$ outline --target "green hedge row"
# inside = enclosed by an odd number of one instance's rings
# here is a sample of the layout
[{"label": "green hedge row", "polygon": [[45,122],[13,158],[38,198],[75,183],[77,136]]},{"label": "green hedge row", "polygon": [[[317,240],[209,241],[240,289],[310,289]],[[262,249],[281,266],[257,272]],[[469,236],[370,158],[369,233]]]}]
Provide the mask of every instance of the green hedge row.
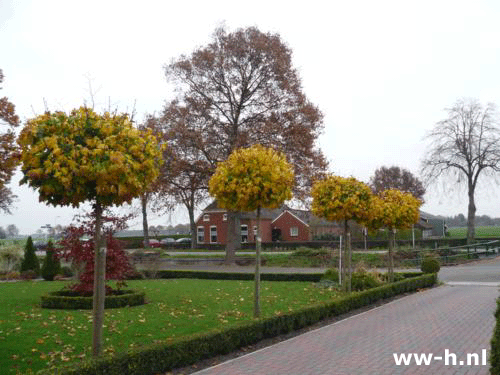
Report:
[{"label": "green hedge row", "polygon": [[495,375],[500,375],[500,297],[497,301],[497,308],[495,313],[496,323],[491,341],[490,360],[490,374]]},{"label": "green hedge row", "polygon": [[[231,280],[254,280],[254,273],[232,272],[218,272],[202,271],[180,270],[163,270],[157,272],[157,277],[165,279],[181,278],[198,279],[208,279]],[[316,273],[298,273],[294,274],[288,273],[261,273],[260,276],[261,280],[266,281],[293,281],[318,282],[324,277],[324,271]],[[419,276],[424,274],[421,272],[401,272],[394,275],[401,275],[401,278],[410,278]]]},{"label": "green hedge row", "polygon": [[[148,347],[117,354],[113,357],[96,360],[89,360],[76,367],[59,368],[58,375],[106,375],[116,374],[143,375],[164,373],[174,368],[187,366],[206,358],[228,353],[261,340],[290,332],[308,326],[326,318],[337,316],[350,311],[396,295],[435,285],[437,278],[437,274],[430,274],[404,280],[394,283],[352,294],[332,301],[311,306],[279,316],[255,321],[246,322],[227,329],[192,336],[169,343],[152,345]],[[39,375],[51,375],[55,370],[42,370]]]},{"label": "green hedge row", "polygon": [[[74,296],[68,295],[66,291],[57,291],[46,294],[41,297],[41,307],[51,309],[92,309],[93,300],[92,296],[88,297]],[[145,292],[140,292],[129,290],[124,290],[122,294],[105,296],[105,308],[119,308],[129,306],[135,306],[145,304]]]},{"label": "green hedge row", "polygon": [[[157,277],[167,279],[175,278],[208,279],[231,280],[254,280],[254,273],[232,272],[217,272],[201,271],[179,270],[163,270],[157,272]],[[294,274],[288,273],[261,273],[260,276],[261,280],[266,281],[296,281],[317,282],[321,280],[324,273],[321,272],[317,273],[298,273]]]}]

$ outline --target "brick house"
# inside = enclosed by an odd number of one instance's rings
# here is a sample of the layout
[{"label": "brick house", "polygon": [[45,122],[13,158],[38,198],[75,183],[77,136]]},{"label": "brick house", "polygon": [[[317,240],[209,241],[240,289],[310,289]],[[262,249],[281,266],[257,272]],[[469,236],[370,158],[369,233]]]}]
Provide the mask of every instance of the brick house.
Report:
[{"label": "brick house", "polygon": [[[292,209],[284,205],[275,210],[261,209],[261,220],[262,242],[284,241],[291,242],[300,242],[311,241],[317,234],[331,233],[340,234],[340,229],[337,223],[331,222],[317,218],[308,211]],[[204,209],[196,221],[197,230],[196,234],[198,244],[226,244],[228,227],[227,218],[227,211],[219,207],[216,200]],[[241,235],[241,243],[249,242],[254,244],[255,240],[257,227],[256,212],[243,212],[240,217]]]},{"label": "brick house", "polygon": [[271,223],[275,235],[273,239],[288,242],[300,242],[311,241],[312,239],[310,228],[309,224],[304,221],[288,209],[284,209]]}]

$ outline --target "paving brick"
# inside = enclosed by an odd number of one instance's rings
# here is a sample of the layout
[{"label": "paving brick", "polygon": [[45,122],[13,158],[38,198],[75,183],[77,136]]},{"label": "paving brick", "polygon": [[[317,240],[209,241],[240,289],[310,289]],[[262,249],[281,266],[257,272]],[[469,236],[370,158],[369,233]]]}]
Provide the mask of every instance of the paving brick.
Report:
[{"label": "paving brick", "polygon": [[[282,375],[330,374],[339,375],[368,374],[372,375],[399,374],[489,374],[489,366],[459,366],[458,361],[466,361],[466,353],[481,353],[482,348],[488,350],[494,323],[495,301],[499,294],[498,288],[489,286],[442,286],[402,298],[377,308],[233,360],[198,372],[198,375],[247,375],[265,374]],[[443,360],[431,362],[430,366],[412,364],[397,366],[393,358],[393,353],[432,353],[436,356],[442,356]],[[445,348],[457,356],[457,366],[446,366],[444,361]]]}]

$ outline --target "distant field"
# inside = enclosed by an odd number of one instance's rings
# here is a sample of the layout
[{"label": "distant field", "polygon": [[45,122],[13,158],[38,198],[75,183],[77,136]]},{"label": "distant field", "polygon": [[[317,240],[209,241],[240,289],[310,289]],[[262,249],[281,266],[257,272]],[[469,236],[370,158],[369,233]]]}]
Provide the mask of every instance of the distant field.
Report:
[{"label": "distant field", "polygon": [[[476,228],[476,237],[482,238],[500,237],[500,226],[481,226]],[[460,228],[449,228],[448,230],[451,238],[465,238],[467,233],[467,227],[462,227]]]}]

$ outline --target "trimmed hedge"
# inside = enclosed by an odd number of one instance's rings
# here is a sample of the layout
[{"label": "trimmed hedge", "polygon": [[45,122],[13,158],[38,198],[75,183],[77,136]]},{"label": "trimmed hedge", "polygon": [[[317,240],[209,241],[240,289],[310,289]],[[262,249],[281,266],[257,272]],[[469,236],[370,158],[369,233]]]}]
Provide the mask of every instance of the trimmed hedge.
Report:
[{"label": "trimmed hedge", "polygon": [[[223,272],[205,271],[183,270],[162,270],[157,272],[157,277],[165,279],[175,279],[179,278],[194,279],[208,279],[231,280],[254,280],[254,273],[236,272]],[[294,274],[288,273],[261,273],[260,276],[261,280],[266,281],[292,281],[319,282],[324,277],[325,273],[323,272],[319,272],[317,273],[298,273]],[[424,274],[421,272],[402,272],[398,273],[395,273],[395,277],[399,275],[399,279],[416,277]]]},{"label": "trimmed hedge", "polygon": [[497,301],[497,308],[495,314],[496,322],[491,341],[490,360],[490,374],[495,375],[500,375],[500,297]]},{"label": "trimmed hedge", "polygon": [[[170,279],[176,278],[197,279],[208,279],[231,280],[254,280],[254,273],[234,272],[218,272],[202,271],[180,270],[162,270],[157,273],[157,278]],[[288,273],[261,273],[260,276],[261,280],[266,281],[295,281],[318,282],[322,279],[323,273],[298,273],[294,274]]]},{"label": "trimmed hedge", "polygon": [[[85,297],[72,295],[72,291],[57,291],[46,294],[41,297],[41,307],[51,309],[92,309],[93,297]],[[129,306],[145,305],[145,292],[139,292],[131,290],[122,290],[121,294],[111,295],[106,295],[105,300],[105,308],[119,308]]]},{"label": "trimmed hedge", "polygon": [[[133,350],[97,360],[87,360],[77,367],[59,368],[58,375],[64,375],[128,374],[133,375],[143,375],[164,373],[174,368],[187,366],[206,358],[229,353],[240,348],[253,344],[261,340],[290,332],[310,325],[327,318],[340,315],[347,312],[396,295],[435,285],[437,281],[437,274],[429,274],[414,278],[355,293],[332,301],[311,306],[279,316],[264,319],[257,321],[251,321],[226,329],[196,335],[161,344],[156,344],[137,350]],[[53,374],[55,370],[42,370],[37,374],[42,375]]]}]

